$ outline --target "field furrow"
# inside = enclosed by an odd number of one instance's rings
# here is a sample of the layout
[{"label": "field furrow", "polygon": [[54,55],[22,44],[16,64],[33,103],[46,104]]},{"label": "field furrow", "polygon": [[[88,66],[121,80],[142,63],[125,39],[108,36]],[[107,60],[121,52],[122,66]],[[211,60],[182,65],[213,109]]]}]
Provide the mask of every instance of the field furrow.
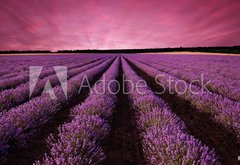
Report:
[{"label": "field furrow", "polygon": [[113,111],[112,120],[110,124],[111,130],[108,137],[103,140],[101,144],[102,144],[103,150],[106,155],[106,159],[99,164],[104,165],[119,165],[123,164],[134,165],[138,164],[139,165],[143,165],[145,161],[144,160],[141,143],[138,130],[137,129],[134,111],[129,102],[128,94],[124,94],[124,91],[126,91],[126,84],[124,84],[122,66],[120,66],[119,70],[119,74],[117,80],[120,86],[119,91],[117,94],[117,104]]},{"label": "field furrow", "polygon": [[[60,84],[58,77],[56,74],[45,77],[45,78],[38,80],[32,93],[30,97],[30,83],[34,83],[32,82],[28,82],[14,89],[5,90],[1,92],[0,93],[0,112],[8,110],[12,108],[28,101],[33,98],[38,96],[42,93],[45,88],[45,86],[48,81],[50,82],[52,87],[59,86]],[[79,74],[80,74],[89,69],[90,69],[106,60],[104,59],[100,59],[102,60],[94,60],[83,63],[76,68],[75,67],[67,71],[67,80],[73,78]]]},{"label": "field furrow", "polygon": [[[166,91],[162,94],[157,95],[164,100],[172,110],[172,112],[176,114],[184,123],[186,127],[187,132],[203,142],[205,144],[215,149],[218,156],[219,154],[220,159],[223,164],[236,164],[239,162],[235,159],[240,151],[240,143],[237,137],[237,135],[232,132],[222,125],[214,121],[211,114],[206,112],[197,110],[194,106],[192,106],[190,102],[179,97],[175,94],[173,95]],[[142,77],[153,91],[158,92],[163,91],[163,88],[157,84],[153,78],[138,68],[132,63],[130,63],[138,75]]]},{"label": "field furrow", "polygon": [[[194,164],[219,164],[218,159],[213,150],[207,146],[197,139],[187,133],[185,123],[172,112],[173,110],[169,108],[165,101],[161,98],[158,98],[148,86],[144,85],[144,81],[132,70],[125,59],[123,59],[123,69],[127,79],[133,83],[128,83],[127,87],[130,93],[131,100],[133,105],[137,111],[136,119],[137,117],[138,128],[141,132],[142,142],[144,154],[148,164],[159,164],[163,163],[172,164],[187,164],[185,163]],[[132,90],[132,84],[139,84],[143,87],[138,89],[138,93],[136,90]]]},{"label": "field furrow", "polygon": [[[73,118],[71,122],[63,124],[58,128],[59,132],[56,138],[51,134],[48,139],[48,143],[52,146],[49,154],[44,157],[42,162],[40,161],[36,161],[36,164],[54,164],[58,163],[63,164],[97,164],[105,158],[105,155],[100,145],[99,141],[103,139],[108,135],[110,127],[109,128],[108,122],[112,115],[114,107],[116,106],[116,95],[111,92],[117,92],[117,84],[111,84],[110,87],[106,82],[101,81],[95,85],[91,90],[92,91],[84,103],[78,105],[71,110],[71,115]],[[110,67],[104,74],[101,80],[105,79],[107,83],[108,82],[115,80],[118,74],[119,62],[118,56]],[[105,89],[106,86],[109,90],[102,93]]]},{"label": "field furrow", "polygon": [[[5,90],[11,88],[16,88],[16,87],[29,81],[30,77],[30,73],[25,73],[21,74],[16,77],[11,78],[3,79],[0,80],[0,91]],[[85,64],[86,63],[91,63],[91,62],[99,59],[91,59],[78,63],[80,62],[74,62],[72,63],[74,64],[64,63],[60,65],[67,66],[68,66],[68,69],[73,69],[81,66]],[[47,77],[56,73],[56,71],[51,67],[50,67],[46,69],[48,70],[44,70],[39,76],[40,79]],[[55,66],[58,66],[56,63]],[[26,67],[29,69],[29,66]]]},{"label": "field furrow", "polygon": [[[156,69],[138,61],[134,60],[133,63],[146,72],[150,76],[155,78],[155,83],[156,81],[159,85],[164,87],[164,91],[160,91],[157,93],[164,93],[167,91],[177,94],[179,97],[188,100],[194,106],[199,110],[207,113],[211,113],[213,118],[217,121],[216,122],[221,124],[225,126],[231,130],[240,138],[240,121],[239,123],[240,115],[240,103],[236,101],[233,101],[216,94],[207,92],[196,86],[185,83],[179,85],[179,79],[170,75],[160,71]],[[168,77],[172,77],[172,81],[175,85],[173,88],[171,85]],[[176,88],[176,83],[177,85],[178,83],[178,88]],[[130,58],[129,59],[131,62]]]},{"label": "field furrow", "polygon": [[59,111],[63,107],[72,99],[78,95],[79,90],[78,90],[81,85],[85,81],[84,76],[88,76],[88,81],[90,81],[96,76],[100,73],[107,69],[114,59],[111,58],[103,63],[79,75],[68,82],[68,98],[67,100],[64,93],[60,87],[54,89],[57,99],[52,99],[49,94],[44,94],[41,96],[31,100],[31,101],[7,112],[3,114],[0,118],[0,127],[1,131],[0,136],[1,160],[4,161],[9,151],[14,150],[11,148],[19,148],[24,147],[32,135],[36,133],[38,128],[49,121],[50,121],[54,114]]},{"label": "field furrow", "polygon": [[[240,102],[239,98],[240,84],[239,69],[240,63],[238,56],[227,56],[164,54],[94,54],[59,54],[49,55],[0,56],[0,165],[32,165],[126,165],[230,165],[238,165],[240,153]],[[39,66],[33,73],[29,66]]]},{"label": "field furrow", "polygon": [[206,86],[207,90],[223,96],[234,101],[240,101],[240,95],[238,90],[240,86],[240,78],[239,80],[237,79],[221,78],[221,76],[215,76],[219,74],[217,71],[213,73],[210,75],[205,71],[199,71],[195,69],[192,69],[192,71],[186,71],[178,69],[174,69],[174,67],[170,65],[165,66],[161,63],[154,61],[148,61],[141,59],[138,60],[146,64],[151,63],[151,66],[157,69],[162,72],[172,75],[189,83],[193,82],[194,85],[197,85],[201,87],[206,82],[208,82]]}]

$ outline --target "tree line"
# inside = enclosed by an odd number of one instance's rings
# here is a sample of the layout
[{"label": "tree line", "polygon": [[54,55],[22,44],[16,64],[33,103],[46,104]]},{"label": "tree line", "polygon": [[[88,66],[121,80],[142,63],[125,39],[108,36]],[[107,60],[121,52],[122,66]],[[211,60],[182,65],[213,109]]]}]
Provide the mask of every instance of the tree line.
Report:
[{"label": "tree line", "polygon": [[[167,52],[181,52],[185,51],[194,52],[203,52],[222,53],[227,53],[240,54],[240,46],[226,46],[224,47],[187,47],[167,48],[156,48],[136,49],[113,49],[101,50],[97,49],[73,50],[58,50],[57,53],[148,53]],[[49,50],[8,50],[6,51],[0,51],[0,54],[11,54],[36,53],[56,53]]]}]

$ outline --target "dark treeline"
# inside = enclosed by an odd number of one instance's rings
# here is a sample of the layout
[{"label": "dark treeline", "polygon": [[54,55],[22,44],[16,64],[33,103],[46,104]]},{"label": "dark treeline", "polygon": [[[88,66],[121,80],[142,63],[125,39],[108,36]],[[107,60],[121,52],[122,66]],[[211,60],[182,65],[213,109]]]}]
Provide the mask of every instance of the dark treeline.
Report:
[{"label": "dark treeline", "polygon": [[[233,46],[229,47],[225,46],[227,47],[188,47],[168,48],[156,48],[136,49],[118,49],[100,50],[96,49],[76,50],[60,50],[56,52],[58,53],[146,53],[165,52],[180,52],[184,51],[195,52],[203,52],[222,53],[227,53],[240,54],[240,46]],[[0,51],[0,54],[14,54],[33,53],[55,53],[48,50],[26,50],[22,51],[14,50],[11,50],[7,51]]]},{"label": "dark treeline", "polygon": [[188,47],[170,48],[156,48],[138,49],[121,49],[103,50],[89,50],[91,49],[85,50],[59,50],[58,53],[146,53],[165,52],[180,52],[184,51],[195,52],[203,52],[222,53],[229,53],[240,54],[240,46],[234,46],[230,47]]}]

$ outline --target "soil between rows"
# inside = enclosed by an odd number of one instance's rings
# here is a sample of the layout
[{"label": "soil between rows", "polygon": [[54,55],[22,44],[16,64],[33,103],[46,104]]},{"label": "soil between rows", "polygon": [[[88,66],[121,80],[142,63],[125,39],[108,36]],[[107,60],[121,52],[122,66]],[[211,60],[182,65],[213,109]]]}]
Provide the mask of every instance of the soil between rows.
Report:
[{"label": "soil between rows", "polygon": [[[29,142],[26,148],[20,149],[16,149],[11,150],[7,160],[6,165],[32,165],[36,160],[40,160],[41,161],[45,153],[49,153],[49,147],[46,141],[46,139],[49,135],[51,133],[55,136],[55,138],[58,133],[58,127],[66,122],[70,122],[72,118],[68,115],[70,114],[70,109],[77,105],[81,103],[88,97],[89,90],[90,89],[86,87],[81,89],[81,93],[79,94],[71,100],[70,100],[68,104],[61,108],[53,117],[49,122],[45,124],[40,128],[39,129],[39,133],[29,140]],[[92,87],[94,84],[102,75],[107,69],[104,69],[106,70],[94,77],[93,81],[89,82]]]},{"label": "soil between rows", "polygon": [[114,110],[112,119],[110,123],[111,129],[109,136],[100,143],[103,148],[104,152],[106,155],[106,159],[99,164],[104,165],[143,165],[145,161],[143,155],[141,143],[140,139],[139,134],[136,127],[136,122],[134,113],[134,109],[130,105],[127,95],[123,94],[123,73],[121,65],[120,68],[119,76],[117,79],[120,84],[120,91],[117,95],[118,101],[116,108]]},{"label": "soil between rows", "polygon": [[[176,115],[180,117],[180,119],[184,121],[187,129],[187,133],[191,134],[196,138],[200,140],[205,144],[211,148],[213,148],[219,157],[220,162],[227,165],[231,164],[232,165],[239,165],[238,156],[240,153],[240,142],[238,139],[236,134],[232,131],[227,129],[222,125],[213,121],[213,116],[209,113],[201,112],[191,105],[189,101],[180,98],[176,95],[173,95],[167,92],[163,92],[165,93],[157,96],[162,98],[169,106]],[[126,59],[130,65],[138,75],[146,81],[148,86],[154,91],[160,92],[164,90],[156,83],[154,78],[151,77],[144,72],[135,65]]]}]

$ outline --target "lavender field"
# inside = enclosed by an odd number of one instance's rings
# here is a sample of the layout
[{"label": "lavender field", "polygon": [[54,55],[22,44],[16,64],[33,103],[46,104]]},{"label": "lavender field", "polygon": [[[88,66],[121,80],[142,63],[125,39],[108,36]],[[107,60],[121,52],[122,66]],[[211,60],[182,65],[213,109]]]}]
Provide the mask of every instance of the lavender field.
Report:
[{"label": "lavender field", "polygon": [[120,164],[137,165],[159,165],[163,164],[170,165],[202,165],[239,164],[240,148],[240,56],[221,55],[157,54],[63,54],[53,55],[34,55],[0,56],[0,164],[27,164],[63,165],[67,164],[90,165],[98,164],[103,165],[116,165]]}]

